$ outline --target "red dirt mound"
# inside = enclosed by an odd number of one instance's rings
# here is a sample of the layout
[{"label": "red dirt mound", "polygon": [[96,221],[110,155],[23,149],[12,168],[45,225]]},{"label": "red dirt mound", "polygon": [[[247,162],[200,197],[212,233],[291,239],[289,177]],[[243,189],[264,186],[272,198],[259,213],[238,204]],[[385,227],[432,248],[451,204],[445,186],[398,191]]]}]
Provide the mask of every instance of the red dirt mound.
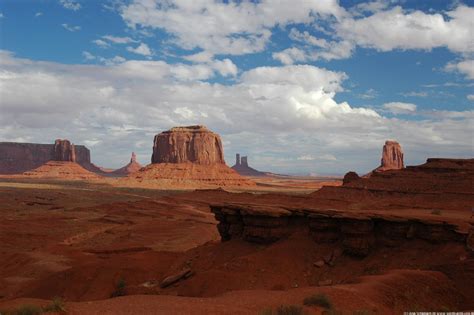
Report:
[{"label": "red dirt mound", "polygon": [[47,178],[66,179],[70,180],[71,179],[85,180],[94,179],[98,179],[102,177],[89,171],[84,168],[80,165],[74,162],[56,161],[50,161],[31,171],[23,173],[22,177]]},{"label": "red dirt mound", "polygon": [[192,163],[159,163],[157,164],[151,164],[132,174],[126,180],[128,183],[133,182],[139,183],[148,187],[170,187],[185,188],[196,187],[200,188],[204,187],[227,186],[255,186],[254,182],[241,176],[224,164],[219,164],[207,165]]}]

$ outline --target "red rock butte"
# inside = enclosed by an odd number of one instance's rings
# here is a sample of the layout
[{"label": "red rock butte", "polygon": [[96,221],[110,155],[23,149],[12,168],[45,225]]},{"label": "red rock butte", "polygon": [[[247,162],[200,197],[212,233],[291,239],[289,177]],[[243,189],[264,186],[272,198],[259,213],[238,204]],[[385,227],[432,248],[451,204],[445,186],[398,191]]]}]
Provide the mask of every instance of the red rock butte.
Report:
[{"label": "red rock butte", "polygon": [[183,188],[195,187],[200,188],[204,187],[223,186],[244,186],[255,185],[255,183],[242,177],[235,171],[227,166],[224,161],[222,142],[219,135],[211,131],[204,126],[200,125],[195,126],[175,127],[156,135],[153,144],[152,164],[149,165],[135,173],[130,175],[127,180],[132,181],[137,181],[146,185],[155,186],[171,186]]},{"label": "red rock butte", "polygon": [[55,140],[54,149],[54,161],[61,161],[76,162],[76,156],[74,144],[73,144],[68,140],[57,139]]},{"label": "red rock butte", "polygon": [[135,153],[133,151],[131,157],[131,158],[129,163],[123,167],[115,170],[110,174],[122,176],[134,173],[140,170],[143,166],[139,163],[137,162]]},{"label": "red rock butte", "polygon": [[212,132],[202,125],[194,125],[196,126],[174,127],[155,136],[153,148],[152,163],[180,163],[189,162],[206,165],[217,164],[225,164],[221,139],[218,135]]},{"label": "red rock butte", "polygon": [[266,174],[257,170],[253,168],[248,165],[248,157],[246,156],[242,156],[242,158],[238,152],[236,155],[236,162],[234,166],[231,168],[241,175],[248,176],[266,176]]},{"label": "red rock butte", "polygon": [[396,141],[387,140],[383,148],[381,161],[381,165],[376,169],[374,171],[378,172],[383,171],[404,169],[404,155],[400,144]]}]

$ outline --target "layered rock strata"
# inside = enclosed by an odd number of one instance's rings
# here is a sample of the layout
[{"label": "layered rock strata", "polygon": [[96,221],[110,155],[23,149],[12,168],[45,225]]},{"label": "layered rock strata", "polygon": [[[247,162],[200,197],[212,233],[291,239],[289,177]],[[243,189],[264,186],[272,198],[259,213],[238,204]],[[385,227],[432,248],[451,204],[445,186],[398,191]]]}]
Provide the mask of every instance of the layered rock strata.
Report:
[{"label": "layered rock strata", "polygon": [[212,132],[204,126],[196,125],[197,126],[175,127],[156,135],[154,139],[153,150],[151,161],[153,163],[184,163],[188,162],[207,165],[218,164],[225,164],[221,139],[218,135]]},{"label": "layered rock strata", "polygon": [[[57,144],[43,144],[27,143],[5,142],[0,142],[0,174],[20,174],[27,171],[32,170],[46,163],[46,162],[56,160],[55,148]],[[74,145],[75,161],[82,166],[92,171],[99,170],[96,166],[91,163],[90,152],[87,147],[80,145]]]},{"label": "layered rock strata", "polygon": [[385,216],[381,213],[357,214],[333,210],[295,209],[273,206],[241,204],[216,204],[211,206],[211,210],[219,222],[217,227],[223,241],[238,238],[251,242],[264,243],[271,243],[286,238],[296,231],[306,230],[315,243],[337,243],[341,245],[345,254],[360,256],[367,256],[376,246],[397,246],[414,239],[419,239],[431,242],[467,242],[468,231],[462,230],[455,224],[448,224],[442,220],[420,220],[416,218]]},{"label": "layered rock strata", "polygon": [[381,165],[373,171],[380,172],[390,170],[398,170],[404,168],[404,154],[400,145],[398,142],[394,141],[387,140],[383,148],[381,161]]}]

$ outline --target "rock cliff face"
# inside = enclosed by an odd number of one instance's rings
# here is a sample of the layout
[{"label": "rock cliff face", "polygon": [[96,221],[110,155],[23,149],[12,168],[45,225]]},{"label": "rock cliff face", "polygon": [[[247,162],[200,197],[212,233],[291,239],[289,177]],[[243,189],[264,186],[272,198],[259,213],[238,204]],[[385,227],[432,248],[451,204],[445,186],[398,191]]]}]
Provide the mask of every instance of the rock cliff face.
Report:
[{"label": "rock cliff face", "polygon": [[[27,171],[32,170],[44,164],[49,161],[56,160],[55,153],[55,144],[16,143],[14,142],[0,142],[0,174],[20,174]],[[92,170],[96,168],[91,162],[89,149],[81,145],[76,145],[74,150],[75,154],[75,159],[77,163],[86,168]]]},{"label": "rock cliff face", "polygon": [[203,126],[198,125],[196,126],[178,127],[172,128],[155,136],[153,148],[152,163],[184,163],[188,162],[205,165],[220,164],[225,164],[222,145],[220,137]]},{"label": "rock cliff face", "polygon": [[54,161],[76,162],[76,157],[74,144],[71,144],[69,140],[67,140],[57,139],[56,141],[55,139],[54,150]]},{"label": "rock cliff face", "polygon": [[381,165],[374,171],[381,172],[379,171],[395,170],[404,169],[404,155],[401,147],[399,143],[395,141],[386,141],[383,150],[382,154]]},{"label": "rock cliff face", "polygon": [[266,174],[255,169],[249,166],[247,156],[243,156],[241,157],[237,152],[236,157],[236,162],[234,166],[231,168],[241,175],[246,176],[265,176]]},{"label": "rock cliff face", "polygon": [[469,248],[474,248],[474,234],[470,219],[474,197],[474,189],[472,182],[474,175],[474,159],[428,159],[426,164],[415,166],[409,166],[399,171],[385,172],[378,172],[367,178],[357,178],[338,187],[325,187],[304,197],[295,197],[274,195],[238,196],[228,202],[211,205],[211,210],[219,222],[218,227],[222,240],[238,238],[251,242],[271,243],[288,237],[297,231],[303,231],[317,243],[334,243],[341,246],[345,254],[360,256],[368,255],[374,248],[384,246],[393,247],[417,239],[437,243],[456,242],[465,244]]},{"label": "rock cliff face", "polygon": [[367,256],[374,248],[383,246],[394,247],[413,239],[420,239],[435,243],[446,242],[455,242],[466,243],[468,239],[468,232],[460,231],[456,225],[441,221],[427,221],[421,222],[416,219],[404,218],[397,218],[372,214],[363,215],[331,210],[299,209],[287,207],[241,204],[217,204],[211,206],[211,210],[219,222],[217,227],[223,241],[240,238],[250,242],[263,243],[271,243],[288,237],[297,231],[308,231],[308,235],[318,244],[333,243],[341,244],[344,254],[356,256]]}]

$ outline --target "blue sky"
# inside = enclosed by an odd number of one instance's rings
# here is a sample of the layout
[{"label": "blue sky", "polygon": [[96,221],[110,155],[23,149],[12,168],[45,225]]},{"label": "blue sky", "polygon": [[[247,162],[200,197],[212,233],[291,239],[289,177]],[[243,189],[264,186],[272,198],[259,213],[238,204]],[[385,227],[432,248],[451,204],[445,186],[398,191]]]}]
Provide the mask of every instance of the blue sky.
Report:
[{"label": "blue sky", "polygon": [[349,170],[364,172],[377,167],[384,139],[397,139],[404,149],[407,164],[421,163],[429,156],[468,157],[473,156],[474,52],[473,1],[399,1],[389,0],[365,1],[307,0],[282,2],[262,1],[185,1],[133,0],[128,1],[42,0],[0,0],[0,141],[50,142],[60,137],[89,146],[95,163],[108,167],[118,167],[127,162],[130,152],[135,150],[141,163],[148,164],[154,134],[176,125],[203,124],[222,135],[227,163],[232,164],[235,152],[249,156],[250,163],[257,168],[277,172],[305,174],[342,174]]}]

